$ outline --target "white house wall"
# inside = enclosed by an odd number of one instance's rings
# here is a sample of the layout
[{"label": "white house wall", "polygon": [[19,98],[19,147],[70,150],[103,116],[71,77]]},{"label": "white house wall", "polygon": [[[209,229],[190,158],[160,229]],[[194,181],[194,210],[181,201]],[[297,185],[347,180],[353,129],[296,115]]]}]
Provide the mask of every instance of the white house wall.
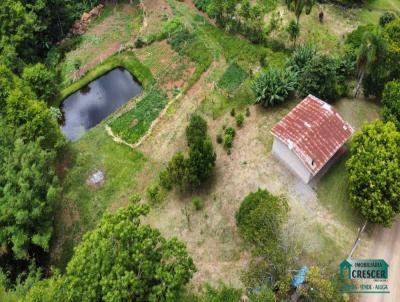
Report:
[{"label": "white house wall", "polygon": [[307,183],[311,180],[312,176],[311,174],[303,164],[299,158],[289,149],[287,145],[283,143],[280,139],[274,137],[274,140],[272,149],[272,153],[291,170],[295,174],[303,180],[303,182]]}]

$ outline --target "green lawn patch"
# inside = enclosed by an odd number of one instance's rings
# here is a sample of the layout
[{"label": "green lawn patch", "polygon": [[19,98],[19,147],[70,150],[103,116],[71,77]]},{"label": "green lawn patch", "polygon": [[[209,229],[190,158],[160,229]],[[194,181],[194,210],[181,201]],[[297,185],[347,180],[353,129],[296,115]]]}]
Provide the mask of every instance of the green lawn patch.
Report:
[{"label": "green lawn patch", "polygon": [[102,63],[98,65],[85,74],[86,75],[61,91],[55,102],[54,106],[59,106],[64,99],[73,93],[84,87],[94,80],[101,76],[107,72],[118,67],[122,67],[129,71],[142,84],[144,88],[150,87],[150,84],[154,83],[154,79],[149,69],[142,64],[137,58],[133,52],[129,51],[125,51],[111,56]]},{"label": "green lawn patch", "polygon": [[152,88],[136,105],[134,108],[123,114],[111,123],[110,125],[114,133],[129,143],[136,143],[149,129],[153,121],[157,118],[168,102],[167,97],[164,93],[156,88]]},{"label": "green lawn patch", "polygon": [[341,158],[339,162],[333,165],[321,179],[317,186],[317,190],[318,197],[321,203],[332,212],[337,220],[346,225],[355,228],[363,223],[355,211],[350,204],[348,196],[348,178],[345,163],[348,156]]},{"label": "green lawn patch", "polygon": [[[136,176],[143,168],[147,160],[143,154],[126,146],[117,144],[108,137],[103,127],[95,127],[84,134],[82,138],[72,144],[67,156],[70,162],[63,183],[62,197],[56,207],[55,228],[55,240],[51,249],[52,253],[60,253],[51,257],[57,267],[64,269],[73,253],[73,247],[78,243],[85,232],[95,227],[98,221],[110,205],[123,204],[136,192],[138,184]],[[104,171],[105,179],[103,184],[95,187],[87,185],[86,180],[96,170]]]},{"label": "green lawn patch", "polygon": [[233,63],[229,65],[229,66],[225,71],[224,73],[217,83],[218,87],[232,93],[236,91],[236,90],[243,82],[248,76],[247,72],[241,68],[238,64],[234,63]]}]

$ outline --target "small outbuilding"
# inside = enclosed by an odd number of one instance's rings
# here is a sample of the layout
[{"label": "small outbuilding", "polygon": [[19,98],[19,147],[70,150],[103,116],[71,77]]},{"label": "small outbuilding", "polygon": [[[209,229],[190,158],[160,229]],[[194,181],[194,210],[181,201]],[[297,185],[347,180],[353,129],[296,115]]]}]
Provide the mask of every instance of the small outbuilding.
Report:
[{"label": "small outbuilding", "polygon": [[289,167],[292,172],[302,179],[303,182],[308,183],[335,158],[340,154],[346,141],[350,138],[354,131],[352,127],[338,114],[334,107],[312,95],[309,95],[301,102],[278,123],[272,128],[271,132],[274,138],[272,152],[282,162]]}]

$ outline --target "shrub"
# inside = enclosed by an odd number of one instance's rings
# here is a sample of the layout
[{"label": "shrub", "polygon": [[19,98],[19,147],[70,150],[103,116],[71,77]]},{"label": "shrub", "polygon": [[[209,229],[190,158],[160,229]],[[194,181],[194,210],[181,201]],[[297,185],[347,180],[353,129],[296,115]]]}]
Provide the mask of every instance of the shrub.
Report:
[{"label": "shrub", "polygon": [[337,82],[335,61],[331,58],[325,55],[318,55],[311,59],[311,61],[307,63],[299,75],[299,88],[298,93],[303,97],[307,96],[308,94],[312,94],[322,99],[330,101],[337,99],[338,95],[336,89]]},{"label": "shrub", "polygon": [[297,86],[297,74],[293,72],[289,69],[282,71],[274,68],[270,68],[265,72],[255,79],[253,83],[252,88],[256,95],[256,103],[263,105],[265,107],[274,106],[283,103],[295,90]]},{"label": "shrub", "polygon": [[222,144],[223,142],[223,138],[221,134],[217,134],[216,141],[218,144]]},{"label": "shrub", "polygon": [[235,135],[236,134],[234,129],[231,127],[229,127],[225,129],[224,136],[224,148],[229,152],[233,145],[233,142]]},{"label": "shrub", "polygon": [[356,29],[349,34],[347,35],[346,39],[345,44],[352,48],[357,49],[360,47],[363,37],[366,32],[371,32],[375,31],[376,27],[376,26],[372,24],[368,24],[366,25],[361,25],[356,28],[358,29]]},{"label": "shrub", "polygon": [[166,169],[159,174],[159,182],[162,188],[168,191],[172,189],[174,184],[172,179],[168,173],[168,172]]},{"label": "shrub", "polygon": [[140,36],[138,36],[135,41],[134,44],[135,48],[142,48],[145,44],[145,43],[142,37]]},{"label": "shrub", "polygon": [[389,12],[387,11],[383,13],[384,14],[380,16],[379,20],[379,24],[382,28],[383,27],[387,24],[396,19],[396,15],[392,12]]},{"label": "shrub", "polygon": [[203,209],[204,205],[204,204],[203,200],[199,197],[198,198],[197,196],[192,198],[192,203],[195,209],[196,210],[198,211]]},{"label": "shrub", "polygon": [[292,70],[296,72],[300,72],[308,63],[312,59],[317,55],[317,50],[315,45],[310,43],[306,43],[308,44],[303,44],[297,47],[288,61],[287,60],[286,66]]},{"label": "shrub", "polygon": [[236,117],[236,124],[239,128],[240,127],[243,125],[244,119],[244,115],[241,113],[239,113]]},{"label": "shrub", "polygon": [[250,193],[242,202],[235,216],[237,225],[241,234],[246,241],[254,243],[258,247],[263,248],[275,243],[279,239],[281,228],[287,217],[288,209],[288,205],[285,199],[274,196],[267,191],[259,189],[258,191]]},{"label": "shrub", "polygon": [[150,186],[149,186],[146,191],[148,200],[152,203],[154,204],[158,204],[162,202],[165,198],[166,197],[165,192],[163,192],[159,184],[154,184]]},{"label": "shrub", "polygon": [[233,118],[236,114],[235,108],[232,108],[230,112],[230,114]]},{"label": "shrub", "polygon": [[383,94],[382,102],[384,107],[383,108],[383,119],[386,121],[390,121],[394,123],[400,132],[400,80],[388,82],[385,87]]},{"label": "shrub", "polygon": [[288,33],[290,38],[293,42],[293,46],[295,46],[297,38],[298,37],[300,33],[300,29],[299,25],[295,20],[291,20],[288,25],[286,29],[286,30]]}]

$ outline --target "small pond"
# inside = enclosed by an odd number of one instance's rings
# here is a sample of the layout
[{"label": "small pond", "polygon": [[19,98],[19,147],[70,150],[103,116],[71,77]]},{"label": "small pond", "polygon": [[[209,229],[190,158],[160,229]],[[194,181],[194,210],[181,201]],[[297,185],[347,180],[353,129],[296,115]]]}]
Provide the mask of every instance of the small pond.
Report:
[{"label": "small pond", "polygon": [[118,68],[109,72],[95,80],[85,87],[66,98],[63,103],[61,108],[64,120],[61,128],[64,134],[70,141],[74,141],[78,139],[89,129],[95,126],[125,103],[142,92],[142,87],[134,77],[126,70],[122,68]]}]

